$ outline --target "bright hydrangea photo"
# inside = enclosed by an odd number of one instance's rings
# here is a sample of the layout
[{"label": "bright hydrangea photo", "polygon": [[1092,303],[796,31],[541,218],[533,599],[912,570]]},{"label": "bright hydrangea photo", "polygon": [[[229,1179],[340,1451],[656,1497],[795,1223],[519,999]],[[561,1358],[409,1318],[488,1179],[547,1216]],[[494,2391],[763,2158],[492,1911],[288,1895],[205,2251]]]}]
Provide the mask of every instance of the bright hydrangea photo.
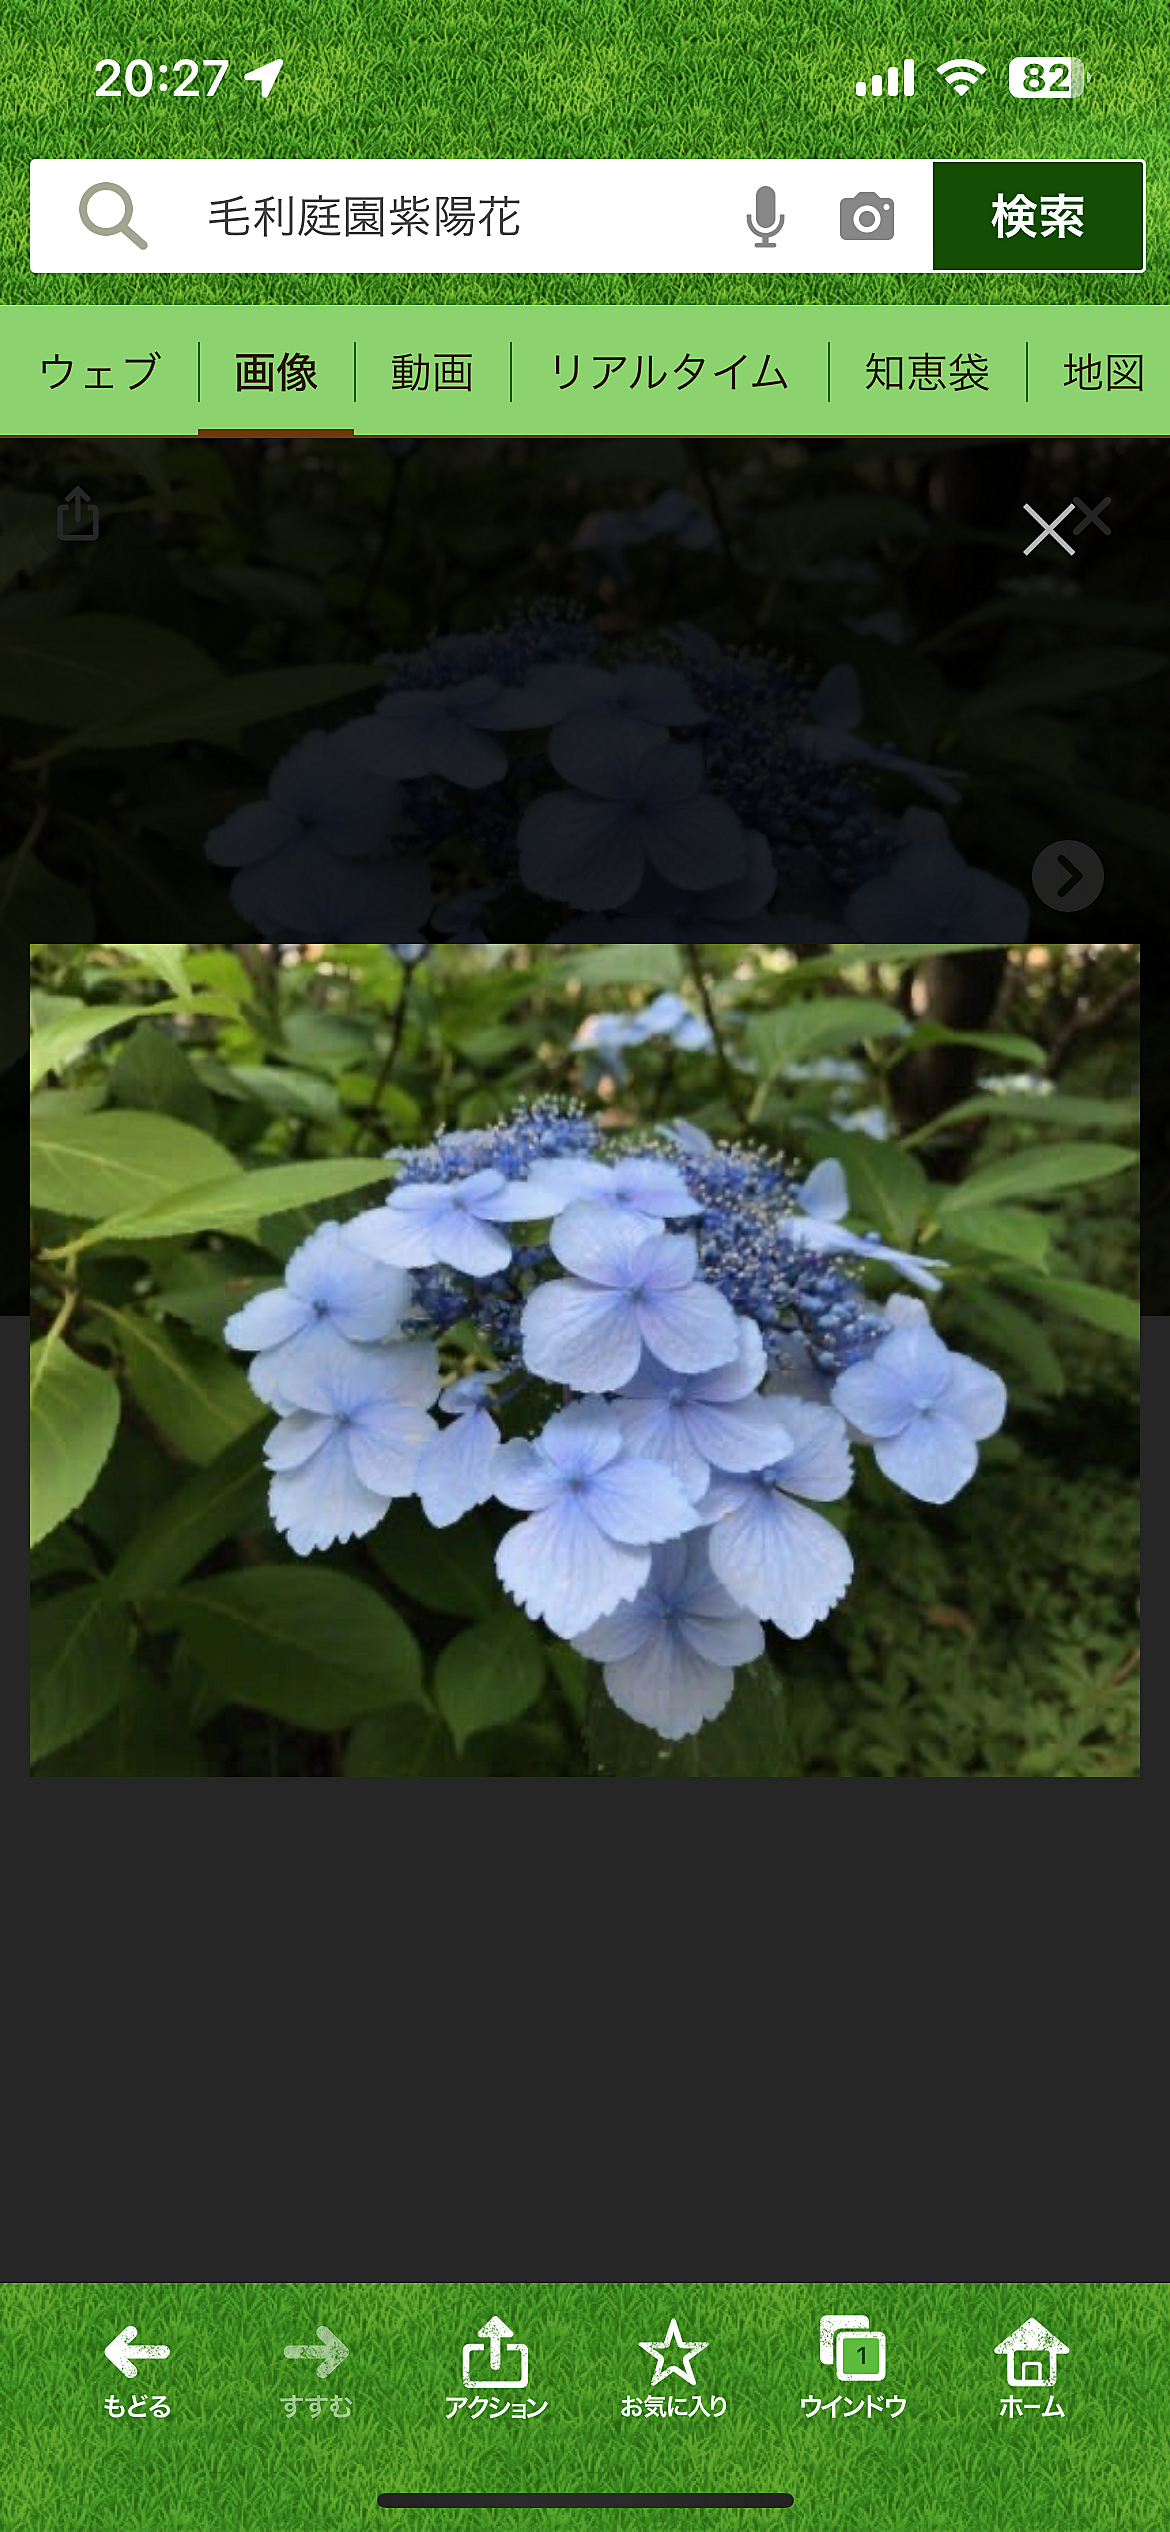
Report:
[{"label": "bright hydrangea photo", "polygon": [[[1137,1772],[1137,949],[985,944],[435,940],[410,940],[35,945],[30,1056],[32,1768],[39,1775],[760,1777],[1129,1775]],[[452,744],[468,772],[504,739],[470,674]],[[433,762],[452,734],[432,713],[388,715],[395,750]],[[683,706],[673,684],[611,670],[618,717]],[[563,700],[561,662],[541,678]]]},{"label": "bright hydrangea photo", "polygon": [[[299,1556],[368,1534],[409,1494],[437,1527],[492,1499],[520,1515],[495,1552],[500,1586],[530,1619],[598,1663],[613,1703],[668,1741],[693,1733],[728,1705],[739,1668],[764,1652],[766,1625],[795,1640],[827,1621],[854,1581],[854,1560],[843,1532],[819,1507],[849,1495],[855,1451],[870,1450],[887,1480],[924,1504],[945,1504],[976,1476],[979,1444],[1001,1428],[1008,1400],[1001,1374],[944,1344],[919,1298],[869,1299],[860,1270],[870,1258],[936,1290],[938,1273],[872,1236],[837,1227],[849,1199],[841,1165],[825,1162],[803,1182],[760,1150],[671,1127],[619,1149],[583,1114],[538,1102],[495,1127],[441,1134],[429,1150],[402,1155],[395,1186],[381,1205],[315,1231],[290,1260],[282,1287],[255,1297],[226,1322],[226,1342],[249,1355],[252,1387],[278,1415],[265,1443],[271,1517]],[[486,1361],[467,1377],[460,1347],[444,1380],[444,1339],[468,1329]]]}]

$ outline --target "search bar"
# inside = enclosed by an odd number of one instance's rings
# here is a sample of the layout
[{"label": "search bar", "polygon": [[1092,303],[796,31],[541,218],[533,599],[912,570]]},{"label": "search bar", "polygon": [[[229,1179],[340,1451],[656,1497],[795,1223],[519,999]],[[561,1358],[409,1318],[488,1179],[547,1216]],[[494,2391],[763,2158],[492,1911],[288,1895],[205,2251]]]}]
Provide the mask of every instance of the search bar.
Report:
[{"label": "search bar", "polygon": [[500,160],[462,161],[41,159],[30,168],[30,267],[35,272],[275,274],[338,271],[376,274],[753,272],[932,271],[934,166],[931,160]]}]

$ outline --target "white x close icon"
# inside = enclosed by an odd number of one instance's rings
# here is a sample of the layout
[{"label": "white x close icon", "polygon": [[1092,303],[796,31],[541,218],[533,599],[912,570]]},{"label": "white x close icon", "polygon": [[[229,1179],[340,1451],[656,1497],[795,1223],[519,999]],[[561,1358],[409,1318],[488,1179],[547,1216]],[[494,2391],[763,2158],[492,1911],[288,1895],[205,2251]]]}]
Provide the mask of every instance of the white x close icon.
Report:
[{"label": "white x close icon", "polygon": [[1075,547],[1056,533],[1057,529],[1078,505],[1074,499],[1052,522],[1044,521],[1041,514],[1028,502],[1023,505],[1028,512],[1040,525],[1041,533],[1024,550],[1025,556],[1031,554],[1046,538],[1051,537],[1070,556],[1075,553]]}]

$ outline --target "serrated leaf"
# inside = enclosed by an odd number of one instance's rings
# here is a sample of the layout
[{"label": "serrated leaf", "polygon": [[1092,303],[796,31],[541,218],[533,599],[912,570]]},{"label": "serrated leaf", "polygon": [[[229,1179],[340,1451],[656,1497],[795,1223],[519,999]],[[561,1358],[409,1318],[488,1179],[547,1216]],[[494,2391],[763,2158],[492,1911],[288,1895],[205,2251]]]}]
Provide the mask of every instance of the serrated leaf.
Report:
[{"label": "serrated leaf", "polygon": [[30,1754],[33,1764],[85,1733],[115,1706],[130,1680],[130,1633],[126,1611],[107,1600],[99,1587],[84,1584],[33,1607],[31,1625],[32,1683]]},{"label": "serrated leaf", "polygon": [[389,1177],[393,1165],[379,1160],[342,1159],[286,1163],[209,1178],[154,1206],[113,1216],[74,1244],[82,1249],[101,1239],[168,1238],[201,1231],[231,1229],[239,1238],[260,1241],[258,1223],[274,1215],[336,1199]]},{"label": "serrated leaf", "polygon": [[876,998],[844,995],[838,998],[792,1001],[766,1013],[752,1015],[746,1024],[745,1037],[748,1053],[763,1078],[763,1091],[789,1064],[823,1054],[833,1047],[857,1044],[867,1038],[902,1036],[907,1026],[901,1014]]},{"label": "serrated leaf", "polygon": [[85,1117],[30,1116],[30,1191],[32,1203],[68,1217],[91,1221],[130,1211],[138,1213],[170,1194],[182,1194],[196,1182],[241,1175],[237,1161],[211,1136],[173,1117],[151,1113],[107,1110]]},{"label": "serrated leaf", "polygon": [[421,1660],[418,1645],[402,1620],[370,1586],[343,1574],[281,1564],[231,1573],[166,1594],[150,1607],[151,1628],[176,1629],[228,1699],[308,1729],[338,1731],[368,1712],[421,1698]]},{"label": "serrated leaf", "polygon": [[186,967],[184,943],[140,943],[124,942],[107,944],[109,948],[120,950],[135,963],[161,978],[176,996],[187,998],[191,991]]},{"label": "serrated leaf", "polygon": [[851,1212],[868,1228],[878,1229],[889,1243],[904,1248],[911,1246],[927,1208],[931,1184],[922,1166],[895,1141],[881,1141],[865,1133],[827,1126],[816,1128],[807,1138],[813,1158],[838,1158],[845,1171]]},{"label": "serrated leaf", "polygon": [[410,1705],[394,1708],[358,1721],[348,1739],[343,1772],[348,1776],[450,1776],[470,1772],[458,1756],[449,1731],[431,1707]]},{"label": "serrated leaf", "polygon": [[107,711],[74,731],[45,754],[48,762],[80,749],[154,746],[190,738],[214,737],[229,745],[235,732],[268,720],[315,709],[384,683],[384,670],[368,666],[330,664],[255,671],[238,676],[190,680],[130,711],[122,694],[120,711]]},{"label": "serrated leaf", "polygon": [[1015,1286],[1033,1294],[1042,1305],[1053,1307],[1113,1335],[1135,1343],[1141,1340],[1141,1314],[1139,1303],[1128,1296],[1114,1293],[1090,1283],[1058,1276],[1045,1277],[1042,1281],[1013,1271],[1010,1278]]},{"label": "serrated leaf", "polygon": [[48,1073],[62,1070],[100,1036],[134,1022],[181,1010],[192,1016],[234,1016],[239,1010],[239,1000],[217,991],[186,1000],[167,996],[151,1004],[109,1005],[63,1014],[35,1028],[30,1049],[30,1089],[35,1089]]},{"label": "serrated leaf", "polygon": [[1042,1196],[1069,1186],[1092,1183],[1135,1165],[1136,1152],[1123,1146],[1100,1142],[1092,1144],[1047,1144],[991,1162],[975,1170],[939,1198],[936,1209],[939,1220],[944,1224],[966,1211],[995,1206],[1001,1198]]},{"label": "serrated leaf", "polygon": [[[983,1286],[966,1285],[956,1292],[954,1310],[958,1329],[980,1348],[980,1358],[1006,1373],[1014,1363],[1028,1384],[1044,1396],[1061,1396],[1067,1384],[1059,1357],[1036,1313],[1029,1313],[1000,1293]],[[954,1334],[948,1320],[948,1334]]]},{"label": "serrated leaf", "polygon": [[540,1639],[531,1625],[505,1611],[469,1626],[441,1651],[435,1668],[435,1700],[461,1754],[471,1734],[518,1719],[540,1695],[545,1668]]},{"label": "serrated leaf", "polygon": [[147,1021],[138,1025],[113,1062],[108,1081],[109,1098],[117,1107],[172,1116],[214,1137],[216,1119],[214,1101],[184,1049],[160,1026]]},{"label": "serrated leaf", "polygon": [[1047,1217],[1020,1207],[967,1207],[950,1219],[947,1227],[955,1240],[1041,1270],[1044,1266],[1051,1234],[1051,1223]]},{"label": "serrated leaf", "polygon": [[379,1567],[396,1587],[427,1610],[473,1618],[495,1615],[500,1606],[500,1588],[494,1565],[493,1548],[483,1523],[473,1514],[450,1528],[437,1529],[428,1523],[418,1503],[412,1500],[392,1504],[386,1518],[367,1542]]},{"label": "serrated leaf", "polygon": [[670,944],[607,946],[568,955],[559,971],[586,985],[651,986],[656,989],[676,987],[682,982],[684,972],[681,954]]},{"label": "serrated leaf", "polygon": [[262,1531],[267,1527],[267,1476],[257,1435],[249,1428],[207,1465],[178,1486],[137,1529],[105,1580],[108,1594],[140,1605],[172,1589],[227,1537],[237,1540],[251,1530]]},{"label": "serrated leaf", "polygon": [[201,1466],[213,1461],[225,1448],[266,1413],[239,1364],[221,1346],[182,1329],[164,1328],[143,1312],[102,1312],[115,1334],[128,1385],[151,1423],[180,1456]]},{"label": "serrated leaf", "polygon": [[1108,651],[1075,650],[1065,642],[1057,650],[1031,659],[1016,660],[1009,676],[986,684],[962,699],[954,712],[957,731],[990,717],[998,720],[1036,706],[1065,709],[1090,695],[1106,692],[1155,674],[1166,665],[1164,655],[1120,645]]},{"label": "serrated leaf", "polygon": [[120,1401],[116,1382],[108,1372],[75,1353],[59,1335],[35,1341],[30,1352],[30,1545],[35,1545],[79,1506],[96,1482],[111,1447],[118,1424]]}]

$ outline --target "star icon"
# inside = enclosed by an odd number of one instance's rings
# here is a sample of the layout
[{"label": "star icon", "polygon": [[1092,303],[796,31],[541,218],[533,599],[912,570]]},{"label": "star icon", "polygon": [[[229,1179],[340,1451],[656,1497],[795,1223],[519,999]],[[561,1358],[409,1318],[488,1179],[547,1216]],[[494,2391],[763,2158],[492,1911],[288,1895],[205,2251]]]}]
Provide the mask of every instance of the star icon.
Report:
[{"label": "star icon", "polygon": [[[657,2342],[639,2342],[640,2346],[655,2358],[656,2368],[651,2386],[651,2390],[668,2374],[677,2376],[696,2388],[690,2361],[707,2346],[707,2342],[682,2342],[676,2321],[673,2317],[663,2341]],[[682,2359],[682,2363],[670,2364],[664,2361],[664,2352],[673,2344]]]}]

